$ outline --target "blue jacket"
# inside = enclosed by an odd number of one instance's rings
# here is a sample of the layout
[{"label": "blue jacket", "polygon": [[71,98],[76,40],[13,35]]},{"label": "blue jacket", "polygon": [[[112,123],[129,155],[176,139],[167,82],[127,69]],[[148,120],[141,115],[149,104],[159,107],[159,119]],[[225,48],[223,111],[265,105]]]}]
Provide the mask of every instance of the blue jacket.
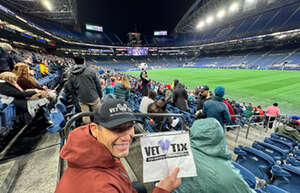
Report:
[{"label": "blue jacket", "polygon": [[226,123],[230,123],[230,116],[228,108],[224,103],[224,99],[221,97],[215,96],[210,100],[208,100],[204,102],[203,108],[203,112],[206,116],[208,119],[209,117],[217,119],[223,128],[224,129],[225,122]]}]

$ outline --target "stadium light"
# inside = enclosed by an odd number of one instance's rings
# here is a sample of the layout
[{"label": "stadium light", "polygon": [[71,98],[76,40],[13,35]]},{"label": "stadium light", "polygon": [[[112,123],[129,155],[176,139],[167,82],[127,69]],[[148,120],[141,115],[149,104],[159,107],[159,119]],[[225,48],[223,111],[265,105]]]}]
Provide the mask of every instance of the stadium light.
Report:
[{"label": "stadium light", "polygon": [[231,12],[236,12],[237,11],[239,7],[239,3],[235,2],[234,2],[230,5],[229,10]]},{"label": "stadium light", "polygon": [[214,19],[213,18],[212,16],[208,16],[206,20],[207,25],[208,24],[212,23]]},{"label": "stadium light", "polygon": [[217,14],[217,18],[221,19],[222,18],[226,15],[226,13],[224,9],[223,9],[219,10],[219,12]]},{"label": "stadium light", "polygon": [[246,4],[251,4],[255,2],[257,0],[246,0]]},{"label": "stadium light", "polygon": [[52,11],[53,8],[50,2],[48,1],[50,0],[43,0],[42,3],[49,11]]},{"label": "stadium light", "polygon": [[203,28],[205,24],[205,22],[204,21],[200,21],[197,25],[196,28],[199,29]]}]

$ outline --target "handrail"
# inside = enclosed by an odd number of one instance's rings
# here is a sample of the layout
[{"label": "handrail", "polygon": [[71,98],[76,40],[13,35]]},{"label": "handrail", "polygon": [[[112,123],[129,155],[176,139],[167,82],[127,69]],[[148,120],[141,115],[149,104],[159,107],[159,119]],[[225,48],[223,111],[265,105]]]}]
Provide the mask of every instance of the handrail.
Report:
[{"label": "handrail", "polygon": [[[184,129],[185,122],[184,120],[184,116],[182,114],[164,113],[133,113],[135,116],[140,117],[180,117],[182,118],[182,122],[181,127],[183,131]],[[68,120],[63,129],[64,131],[63,139],[67,140],[69,133],[70,128],[73,122],[80,118],[84,117],[85,116],[92,116],[95,114],[92,112],[82,112],[73,116]]]},{"label": "handrail", "polygon": [[254,115],[250,116],[250,117],[248,121],[248,125],[246,133],[246,140],[248,137],[250,128],[252,119],[256,117],[261,117],[262,119],[263,120],[255,123],[256,124],[262,124],[260,123],[264,124],[265,122],[265,115]]},{"label": "handrail", "polygon": [[225,125],[225,128],[230,127],[234,127],[238,128],[238,130],[236,136],[235,142],[237,142],[240,132],[241,128],[241,115],[230,115],[230,119],[233,118],[238,118],[239,121],[234,125]]}]

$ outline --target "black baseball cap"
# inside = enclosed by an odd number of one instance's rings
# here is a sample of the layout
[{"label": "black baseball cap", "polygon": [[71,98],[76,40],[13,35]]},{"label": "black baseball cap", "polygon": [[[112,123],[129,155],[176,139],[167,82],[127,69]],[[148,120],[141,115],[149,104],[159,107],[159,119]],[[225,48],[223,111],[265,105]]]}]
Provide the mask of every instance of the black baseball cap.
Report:
[{"label": "black baseball cap", "polygon": [[136,118],[131,109],[129,105],[124,101],[122,101],[118,99],[108,99],[98,107],[99,108],[95,111],[94,118],[94,122],[108,129],[112,129],[112,131],[115,127],[120,125],[131,121],[135,121],[140,122],[140,120]]},{"label": "black baseball cap", "polygon": [[207,90],[208,92],[209,88],[207,85],[204,85],[200,87],[200,92],[205,91]]}]

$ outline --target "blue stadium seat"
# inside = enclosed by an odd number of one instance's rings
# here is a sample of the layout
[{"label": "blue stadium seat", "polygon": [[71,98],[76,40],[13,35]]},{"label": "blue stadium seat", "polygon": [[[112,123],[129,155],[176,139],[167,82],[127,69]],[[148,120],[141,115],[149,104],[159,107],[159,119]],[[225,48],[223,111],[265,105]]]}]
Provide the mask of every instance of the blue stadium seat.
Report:
[{"label": "blue stadium seat", "polygon": [[290,193],[286,191],[273,185],[266,185],[264,188],[256,189],[254,190],[258,193]]},{"label": "blue stadium seat", "polygon": [[[5,122],[5,126],[8,128],[13,128],[14,122],[15,119],[16,121],[16,109],[14,105],[15,104],[2,104],[1,108],[0,109],[1,113],[2,111],[3,116],[2,119],[3,117],[2,123],[3,121]],[[2,125],[3,127],[3,124]]]},{"label": "blue stadium seat", "polygon": [[60,103],[56,103],[58,104],[55,104],[55,108],[56,108],[58,112],[60,112],[64,115],[68,114],[67,113],[67,110],[64,104]]},{"label": "blue stadium seat", "polygon": [[268,143],[278,147],[289,152],[291,152],[293,148],[293,145],[290,143],[283,141],[279,139],[271,138],[265,138],[264,141],[266,143]]},{"label": "blue stadium seat", "polygon": [[267,154],[254,148],[244,146],[241,146],[234,148],[234,153],[238,155],[236,162],[246,168],[259,178],[263,179],[268,182],[269,176],[269,172],[271,168],[275,163],[274,159]]},{"label": "blue stadium seat", "polygon": [[295,146],[297,143],[296,139],[293,138],[285,135],[281,134],[272,133],[271,136],[271,138],[278,139],[292,144],[292,146]]},{"label": "blue stadium seat", "polygon": [[297,167],[300,167],[300,160],[299,160],[294,157],[288,157],[286,161],[287,161],[287,163]]},{"label": "blue stadium seat", "polygon": [[273,182],[272,184],[282,189],[292,193],[298,193],[300,189],[300,168],[298,167],[293,166],[289,165],[283,165],[279,166],[273,166],[272,170],[273,178]]},{"label": "blue stadium seat", "polygon": [[240,171],[240,173],[245,181],[247,182],[250,188],[254,189],[256,186],[256,180],[254,174],[247,169],[241,165],[235,162],[232,162],[233,166]]},{"label": "blue stadium seat", "polygon": [[63,114],[60,112],[53,112],[50,114],[50,118],[53,124],[58,126],[62,128],[64,126],[65,122],[65,120]]},{"label": "blue stadium seat", "polygon": [[275,161],[278,160],[282,161],[286,159],[288,155],[289,152],[287,150],[283,150],[276,146],[266,143],[255,141],[254,142],[252,145],[252,147],[261,151],[271,156]]}]

